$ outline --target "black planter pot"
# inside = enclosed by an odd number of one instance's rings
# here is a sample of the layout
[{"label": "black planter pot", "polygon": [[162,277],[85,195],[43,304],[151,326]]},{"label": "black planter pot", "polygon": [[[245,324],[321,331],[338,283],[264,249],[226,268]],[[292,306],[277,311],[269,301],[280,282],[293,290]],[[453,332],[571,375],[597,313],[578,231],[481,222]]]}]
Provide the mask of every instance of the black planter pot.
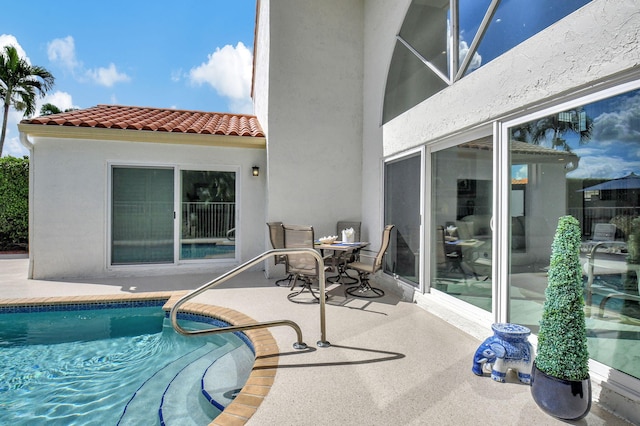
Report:
[{"label": "black planter pot", "polygon": [[591,385],[590,378],[580,381],[571,381],[557,378],[546,374],[538,369],[534,362],[532,370],[531,383],[531,390],[533,398],[540,408],[548,414],[557,418],[567,420],[578,420],[584,417],[589,413],[591,406]]}]

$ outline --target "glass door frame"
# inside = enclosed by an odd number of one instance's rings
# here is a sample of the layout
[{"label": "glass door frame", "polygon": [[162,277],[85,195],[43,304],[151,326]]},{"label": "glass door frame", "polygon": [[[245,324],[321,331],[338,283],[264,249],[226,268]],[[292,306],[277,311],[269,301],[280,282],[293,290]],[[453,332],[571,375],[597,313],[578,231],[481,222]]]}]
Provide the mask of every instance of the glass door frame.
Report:
[{"label": "glass door frame", "polygon": [[413,283],[403,280],[398,274],[391,274],[385,271],[385,273],[389,274],[412,290],[417,290],[424,294],[425,290],[425,258],[425,227],[425,211],[426,199],[425,195],[426,191],[426,169],[425,165],[426,157],[426,150],[424,146],[412,149],[382,159],[381,163],[381,192],[382,196],[381,203],[381,222],[380,229],[386,225],[385,220],[385,215],[386,209],[385,205],[386,191],[385,185],[386,179],[386,166],[391,163],[397,162],[418,155],[420,156],[420,187],[419,191],[420,195],[419,208],[419,232],[418,281],[417,286]]},{"label": "glass door frame", "polygon": [[[129,269],[160,268],[173,267],[182,264],[238,262],[241,250],[241,232],[240,225],[242,175],[240,166],[215,165],[215,167],[196,164],[145,163],[121,161],[107,161],[107,190],[105,232],[105,266],[107,270],[122,269]],[[118,167],[129,168],[170,169],[174,171],[174,183],[173,187],[174,195],[174,236],[174,255],[173,262],[161,263],[117,264],[112,264],[112,251],[111,242],[113,229],[112,224],[113,216],[112,212],[113,204],[113,169]],[[234,172],[236,197],[235,218],[236,225],[235,240],[235,252],[233,258],[217,259],[180,260],[181,240],[181,219],[180,215],[181,209],[181,174],[182,170]]]},{"label": "glass door frame", "polygon": [[[498,130],[501,141],[509,141],[509,129],[514,126],[584,105],[640,89],[640,80],[625,78],[611,81],[601,87],[584,89],[585,91],[575,93],[570,97],[556,104],[539,109],[527,114],[522,114],[493,124]],[[510,172],[511,162],[509,144],[505,142],[500,144],[496,153],[501,156],[496,168],[497,175],[495,182],[500,184],[500,193],[498,198],[503,200],[497,204],[497,211],[501,220],[497,220],[501,234],[508,237],[509,233],[508,220],[510,203]],[[590,358],[589,363],[590,372],[613,388],[615,392],[624,394],[637,387],[638,380],[609,366]],[[510,276],[509,271],[510,257],[508,239],[504,238],[498,256],[504,260],[497,271],[500,275],[500,281],[504,283],[500,291],[499,308],[495,321],[498,322],[509,321],[509,300]],[[537,335],[533,334],[528,338],[532,343],[537,344]]]},{"label": "glass door frame", "polygon": [[423,210],[423,222],[428,225],[423,226],[424,232],[424,241],[428,243],[429,256],[424,258],[423,268],[424,272],[422,285],[423,293],[429,293],[434,297],[444,301],[458,312],[463,312],[472,317],[480,319],[484,322],[495,322],[496,314],[498,307],[498,282],[502,281],[498,273],[496,260],[497,252],[495,248],[497,242],[496,221],[497,185],[496,175],[498,150],[494,149],[492,174],[493,207],[494,227],[492,239],[493,248],[492,259],[492,274],[494,278],[492,282],[492,313],[472,305],[447,294],[431,286],[431,278],[434,273],[431,259],[435,256],[433,244],[435,229],[432,222],[433,218],[431,205],[432,195],[432,165],[433,154],[464,143],[492,135],[495,149],[497,135],[495,123],[479,127],[463,134],[459,134],[441,139],[429,144],[425,148],[424,181],[424,199],[430,201]]},{"label": "glass door frame", "polygon": [[[237,225],[240,223],[240,198],[241,178],[240,167],[234,166],[225,166],[217,165],[214,167],[204,167],[201,165],[181,165],[175,167],[175,191],[174,208],[176,213],[174,247],[175,264],[213,263],[218,262],[226,262],[231,261],[236,262],[239,260],[241,228]],[[235,237],[235,245],[234,256],[230,258],[212,259],[197,258],[193,259],[181,259],[182,235],[182,171],[203,171],[226,172],[231,172],[235,173],[235,215],[234,219],[236,226]]]}]

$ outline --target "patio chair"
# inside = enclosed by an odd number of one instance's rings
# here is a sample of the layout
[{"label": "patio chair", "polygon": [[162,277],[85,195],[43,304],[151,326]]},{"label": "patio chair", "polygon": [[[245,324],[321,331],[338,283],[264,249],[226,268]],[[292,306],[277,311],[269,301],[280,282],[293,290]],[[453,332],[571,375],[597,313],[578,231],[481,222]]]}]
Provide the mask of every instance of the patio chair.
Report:
[{"label": "patio chair", "polygon": [[347,294],[357,297],[370,298],[382,297],[386,293],[381,289],[372,287],[369,282],[370,275],[375,273],[382,268],[382,263],[383,257],[389,245],[391,236],[391,232],[395,225],[386,225],[383,231],[381,245],[379,250],[375,256],[369,256],[362,253],[363,252],[373,252],[368,250],[361,250],[361,254],[361,258],[370,258],[371,262],[356,261],[346,265],[347,270],[352,269],[358,273],[358,277],[359,285],[353,286],[346,289]]},{"label": "patio chair", "polygon": [[[286,257],[286,268],[288,273],[293,275],[292,283],[290,287],[291,293],[287,296],[289,300],[295,303],[318,303],[321,296],[326,298],[328,295],[319,295],[313,288],[313,282],[319,280],[319,264],[316,258],[312,255],[303,253],[304,254],[288,254]],[[284,244],[285,248],[309,248],[314,249],[314,232],[313,227],[309,226],[289,225],[283,225],[284,235]],[[296,297],[308,291],[313,298],[310,300],[295,299]],[[293,292],[298,281],[302,282],[300,290]]]},{"label": "patio chair", "polygon": [[[334,253],[334,257],[332,259],[332,265],[336,268],[338,275],[329,279],[329,282],[336,282],[342,280],[344,283],[346,279],[348,283],[353,284],[358,282],[357,277],[349,276],[345,270],[346,264],[359,260],[359,250],[350,253],[346,256],[342,254],[338,254]],[[357,221],[337,221],[336,234],[340,240],[343,230],[351,228],[354,230],[354,242],[361,242],[361,222]]]},{"label": "patio chair", "polygon": [[[466,283],[466,273],[462,267],[460,250],[459,252],[455,246],[453,251],[447,250],[447,245],[445,239],[445,231],[443,225],[436,225],[436,232],[435,250],[436,254],[436,264],[438,275],[438,282],[442,281],[445,275],[455,271],[460,273],[463,279]],[[446,285],[444,287],[446,290]]]},{"label": "patio chair", "polygon": [[[268,222],[267,225],[269,229],[269,235],[271,244],[273,249],[281,249],[285,247],[284,242],[284,237],[283,222]],[[275,281],[275,286],[289,286],[294,278],[293,274],[288,273],[286,277]],[[286,255],[275,255],[274,258],[274,265],[282,264],[286,266]]]}]

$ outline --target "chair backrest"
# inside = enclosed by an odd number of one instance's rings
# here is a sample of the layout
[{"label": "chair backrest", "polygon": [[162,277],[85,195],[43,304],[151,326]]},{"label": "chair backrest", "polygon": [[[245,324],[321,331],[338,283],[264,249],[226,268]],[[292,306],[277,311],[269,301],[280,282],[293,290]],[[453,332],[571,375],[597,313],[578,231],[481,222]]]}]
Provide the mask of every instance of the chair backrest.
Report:
[{"label": "chair backrest", "polygon": [[391,232],[395,225],[386,225],[383,231],[381,245],[379,250],[375,258],[374,266],[373,271],[374,273],[382,268],[382,261],[385,253],[389,245],[391,236]]},{"label": "chair backrest", "polygon": [[616,228],[616,224],[604,223],[596,223],[595,226],[592,240],[597,241],[611,241],[615,240]]},{"label": "chair backrest", "polygon": [[[313,227],[309,226],[291,225],[283,225],[284,235],[284,244],[285,248],[314,248],[314,232]],[[318,276],[318,263],[313,255],[307,254],[287,254],[287,271],[308,276]]]},{"label": "chair backrest", "polygon": [[446,264],[446,259],[445,238],[444,227],[441,225],[436,225],[436,239],[435,243],[436,259],[436,265],[441,266]]},{"label": "chair backrest", "polygon": [[[267,225],[269,229],[269,235],[272,248],[277,249],[281,249],[285,247],[284,242],[284,237],[283,222],[268,222]],[[286,256],[281,255],[279,256],[274,256],[274,260],[275,264],[284,264],[286,261]]]},{"label": "chair backrest", "polygon": [[271,241],[272,248],[277,249],[284,248],[284,237],[283,222],[268,222],[267,225],[269,229],[270,243]]},{"label": "chair backrest", "polygon": [[336,229],[338,238],[340,239],[342,231],[349,228],[353,228],[354,232],[354,241],[359,242],[361,241],[361,222],[351,221],[338,221]]}]

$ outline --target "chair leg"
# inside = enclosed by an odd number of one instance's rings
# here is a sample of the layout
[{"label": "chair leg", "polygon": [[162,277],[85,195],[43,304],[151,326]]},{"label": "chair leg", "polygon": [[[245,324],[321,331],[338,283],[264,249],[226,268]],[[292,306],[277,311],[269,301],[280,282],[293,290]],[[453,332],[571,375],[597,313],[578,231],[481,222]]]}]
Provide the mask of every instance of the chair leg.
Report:
[{"label": "chair leg", "polygon": [[355,297],[366,298],[377,298],[381,297],[385,294],[383,290],[378,288],[372,287],[369,282],[369,273],[365,272],[358,271],[358,275],[359,285],[346,288],[346,293],[350,295]]},{"label": "chair leg", "polygon": [[[291,284],[291,282],[294,278],[293,274],[288,274],[288,276],[282,279],[276,280],[275,283],[276,286],[290,286]],[[287,282],[287,284],[282,284],[280,283],[285,283],[283,282]]]},{"label": "chair leg", "polygon": [[[289,293],[287,296],[288,300],[294,303],[305,304],[312,304],[319,303],[320,299],[319,293],[315,292],[312,287],[312,282],[309,278],[301,276],[300,278],[302,282],[300,290],[293,292]],[[312,299],[308,300],[294,300],[294,298],[307,291],[312,295]],[[298,278],[296,275],[294,283],[291,287],[292,292]],[[328,299],[328,295],[325,292],[324,296],[326,301]]]}]

